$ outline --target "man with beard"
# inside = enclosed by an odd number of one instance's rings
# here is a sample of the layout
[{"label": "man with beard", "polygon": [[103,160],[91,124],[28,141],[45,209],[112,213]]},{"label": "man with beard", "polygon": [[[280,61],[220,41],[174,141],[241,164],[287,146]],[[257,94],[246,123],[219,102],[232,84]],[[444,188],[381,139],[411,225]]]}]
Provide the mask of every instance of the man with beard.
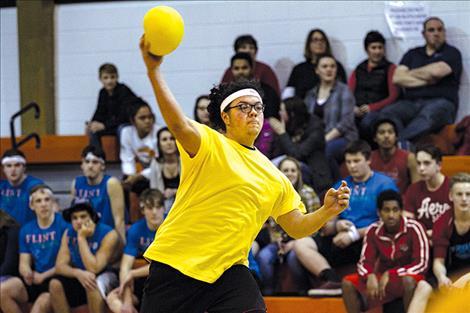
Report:
[{"label": "man with beard", "polygon": [[462,58],[458,49],[446,43],[445,25],[439,17],[429,17],[423,24],[423,35],[427,45],[409,50],[402,59],[393,76],[393,82],[404,89],[404,99],[387,106],[381,112],[381,117],[388,117],[394,119],[399,129],[400,140],[411,141],[431,132],[436,131],[448,124],[453,124],[458,107],[458,92],[462,67]]}]

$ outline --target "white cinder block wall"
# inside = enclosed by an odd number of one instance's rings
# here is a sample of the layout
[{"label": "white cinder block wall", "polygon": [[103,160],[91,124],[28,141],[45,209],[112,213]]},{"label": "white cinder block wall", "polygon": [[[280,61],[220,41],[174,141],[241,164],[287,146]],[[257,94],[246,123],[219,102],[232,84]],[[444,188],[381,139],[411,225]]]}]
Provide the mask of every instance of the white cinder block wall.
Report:
[{"label": "white cinder block wall", "polygon": [[[374,29],[382,32],[387,39],[387,55],[392,62],[398,62],[405,51],[412,47],[423,44],[422,38],[403,40],[392,39],[384,15],[385,1],[325,1],[257,2],[175,1],[169,2],[130,1],[110,3],[91,3],[56,6],[56,122],[58,134],[83,134],[84,122],[91,117],[96,107],[97,95],[100,88],[97,72],[99,65],[105,62],[116,63],[120,72],[120,79],[151,104],[155,103],[137,47],[142,28],[142,19],[146,11],[155,5],[164,4],[171,5],[182,14],[186,25],[185,37],[180,47],[165,60],[163,70],[170,86],[187,114],[191,116],[195,98],[199,95],[208,92],[212,85],[219,81],[233,53],[232,44],[237,35],[248,33],[254,35],[259,45],[258,59],[270,64],[277,73],[282,87],[284,87],[291,69],[297,63],[303,61],[303,47],[306,35],[310,29],[318,27],[324,29],[329,36],[335,55],[347,69],[348,73],[365,57],[362,42],[367,31]],[[19,108],[19,87],[16,8],[1,9],[1,131],[1,137],[9,134],[8,122],[10,115]],[[459,48],[463,55],[464,69],[461,81],[459,119],[470,113],[470,1],[428,1],[429,13],[441,17],[446,24],[449,43]],[[161,121],[161,112],[156,113]]]}]

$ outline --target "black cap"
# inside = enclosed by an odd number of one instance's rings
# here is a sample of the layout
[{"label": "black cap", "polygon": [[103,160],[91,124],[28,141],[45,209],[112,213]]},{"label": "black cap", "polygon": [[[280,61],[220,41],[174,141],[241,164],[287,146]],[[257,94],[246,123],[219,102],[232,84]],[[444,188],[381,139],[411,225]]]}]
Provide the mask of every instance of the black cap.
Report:
[{"label": "black cap", "polygon": [[78,199],[73,201],[71,207],[67,208],[69,209],[64,210],[62,214],[64,219],[65,220],[70,223],[71,223],[71,217],[74,212],[85,211],[87,211],[91,217],[96,224],[99,220],[99,216],[93,208],[91,204],[86,200],[80,199]]}]

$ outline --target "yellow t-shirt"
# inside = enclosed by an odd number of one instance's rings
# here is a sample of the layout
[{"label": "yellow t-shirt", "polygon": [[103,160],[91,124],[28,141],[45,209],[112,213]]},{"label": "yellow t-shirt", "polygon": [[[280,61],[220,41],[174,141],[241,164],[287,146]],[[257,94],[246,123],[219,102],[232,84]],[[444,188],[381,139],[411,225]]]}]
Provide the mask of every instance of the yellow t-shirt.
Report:
[{"label": "yellow t-shirt", "polygon": [[175,202],[167,218],[159,228],[153,242],[144,254],[145,258],[167,264],[188,276],[211,284],[220,277],[223,272],[235,264],[248,265],[247,257],[252,243],[263,224],[270,215],[275,219],[295,209],[306,210],[300,198],[290,182],[261,152],[247,148],[204,125],[194,122],[201,135],[201,145],[196,155],[192,159],[177,142],[182,164],[181,178]]}]

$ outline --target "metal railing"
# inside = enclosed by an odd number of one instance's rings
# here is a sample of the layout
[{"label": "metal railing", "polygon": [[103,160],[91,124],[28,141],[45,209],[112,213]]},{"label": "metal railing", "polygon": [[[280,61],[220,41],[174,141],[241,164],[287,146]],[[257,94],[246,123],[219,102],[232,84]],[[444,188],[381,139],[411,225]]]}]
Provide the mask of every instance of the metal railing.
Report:
[{"label": "metal railing", "polygon": [[39,119],[40,115],[40,109],[38,104],[34,102],[31,102],[16,113],[11,116],[10,121],[10,127],[11,143],[12,149],[16,149],[30,140],[34,139],[36,143],[35,147],[38,149],[41,147],[41,142],[40,137],[35,131],[27,135],[18,142],[16,140],[16,135],[14,123],[15,119],[20,116],[24,114],[29,110],[34,109],[35,113],[34,115],[35,119]]}]

